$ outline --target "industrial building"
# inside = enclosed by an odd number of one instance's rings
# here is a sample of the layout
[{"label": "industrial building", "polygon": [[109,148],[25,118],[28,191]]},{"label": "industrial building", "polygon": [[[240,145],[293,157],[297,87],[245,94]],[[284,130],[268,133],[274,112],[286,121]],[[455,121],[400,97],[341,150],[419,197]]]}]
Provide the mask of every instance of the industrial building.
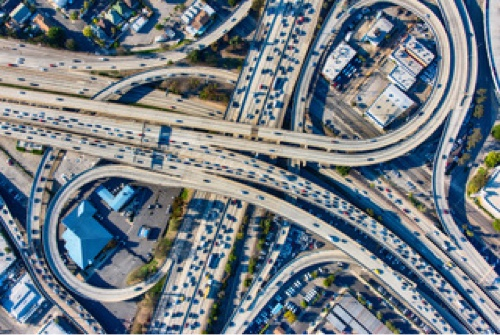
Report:
[{"label": "industrial building", "polygon": [[416,77],[414,76],[410,73],[404,68],[398,65],[390,72],[388,76],[389,80],[394,84],[404,91],[408,91],[414,84],[416,81]]},{"label": "industrial building", "polygon": [[335,79],[340,73],[350,62],[356,55],[357,52],[348,44],[343,40],[330,54],[327,59],[323,68],[322,73],[325,78],[331,82],[335,80]]},{"label": "industrial building", "polygon": [[187,33],[194,37],[200,36],[204,33],[212,19],[215,14],[215,11],[212,7],[200,0],[196,0],[183,14],[180,19],[187,25],[185,29]]},{"label": "industrial building", "polygon": [[364,36],[363,40],[369,41],[372,45],[377,46],[381,45],[388,35],[393,31],[394,26],[386,17],[380,16],[377,20],[373,25],[369,31]]},{"label": "industrial building", "polygon": [[7,291],[2,299],[2,304],[6,311],[21,323],[27,322],[30,318],[45,301],[45,299],[37,290],[28,273],[25,273],[9,291]]},{"label": "industrial building", "polygon": [[389,84],[386,88],[374,102],[366,112],[366,115],[379,127],[383,129],[399,116],[410,109],[415,106],[415,102],[393,84]]},{"label": "industrial building", "polygon": [[404,46],[400,44],[397,49],[395,49],[391,54],[389,58],[396,62],[397,65],[403,68],[411,74],[416,77],[423,70],[423,66],[418,62],[405,50]]},{"label": "industrial building", "polygon": [[52,319],[43,326],[41,328],[38,332],[38,334],[48,334],[46,335],[53,334],[70,334],[70,333],[60,326],[55,320],[56,319]]},{"label": "industrial building", "polygon": [[89,201],[84,200],[61,221],[67,228],[62,236],[65,242],[65,247],[70,257],[81,269],[84,269],[93,263],[95,258],[108,243],[112,239],[112,235],[97,221],[93,217],[96,212],[96,210]]},{"label": "industrial building", "polygon": [[411,35],[407,35],[403,41],[403,45],[407,53],[412,57],[420,64],[425,68],[425,67],[429,66],[434,59],[435,58],[434,54],[421,43],[417,41],[415,37]]},{"label": "industrial building", "polygon": [[135,189],[128,185],[126,185],[114,196],[108,189],[101,185],[97,188],[96,192],[99,197],[105,202],[108,207],[117,212],[121,210],[133,197],[135,194]]},{"label": "industrial building", "polygon": [[[0,285],[2,284],[9,269],[16,260],[16,255],[11,251],[11,247],[6,240],[2,234],[0,234]],[[5,204],[3,199],[0,195],[0,209],[4,209],[3,208]]]},{"label": "industrial building", "polygon": [[345,333],[343,332],[362,334],[391,334],[392,332],[367,309],[350,294],[346,293],[340,299],[326,318],[327,320],[334,328],[339,333]]}]

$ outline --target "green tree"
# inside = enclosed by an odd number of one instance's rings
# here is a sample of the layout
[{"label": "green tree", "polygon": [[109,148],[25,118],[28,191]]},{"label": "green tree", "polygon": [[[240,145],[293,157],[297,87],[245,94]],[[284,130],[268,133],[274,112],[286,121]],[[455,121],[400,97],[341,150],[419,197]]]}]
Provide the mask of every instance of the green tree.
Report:
[{"label": "green tree", "polygon": [[157,30],[161,30],[164,29],[164,25],[160,23],[157,23],[155,26],[156,31]]},{"label": "green tree", "polygon": [[316,270],[311,273],[311,277],[314,279],[318,277],[318,271]]},{"label": "green tree", "polygon": [[347,166],[336,166],[335,168],[338,173],[342,176],[345,176],[349,174],[351,168]]},{"label": "green tree", "polygon": [[493,228],[497,231],[500,231],[500,219],[495,219],[492,224]]},{"label": "green tree", "polygon": [[300,303],[301,307],[303,308],[307,308],[308,307],[308,303],[304,300],[303,299]]},{"label": "green tree", "polygon": [[70,15],[69,16],[72,21],[74,21],[78,19],[79,17],[79,13],[76,11],[71,11]]},{"label": "green tree", "polygon": [[481,130],[480,128],[474,128],[473,132],[470,136],[469,135],[467,148],[470,150],[475,147],[478,142],[481,141],[482,137]]},{"label": "green tree", "polygon": [[467,188],[468,195],[469,194],[471,194],[479,192],[479,191],[486,183],[488,179],[488,175],[487,170],[481,167],[477,170],[476,174],[472,177]]},{"label": "green tree", "polygon": [[232,7],[233,7],[237,4],[237,0],[228,0],[228,4]]},{"label": "green tree", "polygon": [[486,166],[490,168],[496,167],[500,162],[500,152],[497,152],[493,151],[489,153],[488,153],[484,160]]},{"label": "green tree", "polygon": [[85,26],[82,31],[83,35],[88,38],[90,38],[94,35],[93,34],[92,30],[90,26]]},{"label": "green tree", "polygon": [[383,316],[383,315],[381,311],[377,311],[376,316],[378,320],[381,320]]},{"label": "green tree", "polygon": [[483,105],[476,105],[474,109],[473,116],[476,118],[481,118],[484,114],[484,109]]},{"label": "green tree", "polygon": [[65,47],[69,50],[75,50],[77,49],[77,45],[74,39],[67,39],[65,43]]},{"label": "green tree", "polygon": [[65,33],[62,27],[50,27],[46,34],[49,44],[53,45],[62,46],[64,45],[65,39]]},{"label": "green tree", "polygon": [[493,137],[497,140],[500,140],[500,124],[498,124],[494,126],[491,133]]},{"label": "green tree", "polygon": [[90,5],[89,1],[85,0],[83,3],[83,9],[86,10],[88,9]]},{"label": "green tree", "polygon": [[201,61],[201,55],[199,50],[192,50],[187,56],[188,60],[192,62],[193,63],[197,63]]}]

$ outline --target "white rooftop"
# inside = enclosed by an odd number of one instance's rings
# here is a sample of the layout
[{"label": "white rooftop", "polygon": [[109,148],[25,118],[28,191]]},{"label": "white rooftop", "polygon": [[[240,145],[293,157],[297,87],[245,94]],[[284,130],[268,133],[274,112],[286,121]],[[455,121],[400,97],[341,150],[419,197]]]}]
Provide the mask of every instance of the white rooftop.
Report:
[{"label": "white rooftop", "polygon": [[410,73],[402,67],[398,65],[391,71],[391,72],[388,77],[390,81],[404,91],[406,91],[416,82],[416,78]]},{"label": "white rooftop", "polygon": [[55,319],[52,319],[42,327],[38,332],[38,334],[68,334],[68,332],[64,329],[57,323],[56,324]]},{"label": "white rooftop", "polygon": [[322,73],[327,79],[331,81],[335,79],[337,76],[344,68],[355,56],[356,52],[350,45],[343,41],[330,53],[327,59],[323,68]]},{"label": "white rooftop", "polygon": [[387,87],[368,109],[366,113],[379,128],[384,128],[400,115],[415,105],[415,102],[393,84],[389,84]]},{"label": "white rooftop", "polygon": [[416,76],[423,70],[423,66],[407,53],[407,52],[401,45],[392,52],[390,58],[394,60],[397,64],[401,66],[410,73],[414,76]]},{"label": "white rooftop", "polygon": [[20,322],[25,323],[35,312],[38,308],[45,300],[37,290],[28,273],[25,273],[18,281],[4,296],[2,300],[2,304],[9,314],[10,314]]},{"label": "white rooftop", "polygon": [[392,30],[394,26],[387,18],[381,17],[375,22],[371,28],[366,34],[365,36],[369,42],[376,46],[378,46]]},{"label": "white rooftop", "polygon": [[408,35],[403,42],[406,51],[416,60],[424,67],[428,66],[434,59],[435,55],[421,43],[412,35]]},{"label": "white rooftop", "polygon": [[500,192],[499,194],[500,186],[500,167],[496,167],[489,179],[487,183],[480,192],[481,203],[486,209],[489,212],[496,218],[500,218]]},{"label": "white rooftop", "polygon": [[500,96],[500,24],[496,23],[496,19],[500,17],[500,2],[497,0],[486,0],[484,4],[485,8],[484,13],[485,13],[485,17],[484,21],[486,34],[485,38],[487,43],[487,47],[491,70],[498,96]]}]

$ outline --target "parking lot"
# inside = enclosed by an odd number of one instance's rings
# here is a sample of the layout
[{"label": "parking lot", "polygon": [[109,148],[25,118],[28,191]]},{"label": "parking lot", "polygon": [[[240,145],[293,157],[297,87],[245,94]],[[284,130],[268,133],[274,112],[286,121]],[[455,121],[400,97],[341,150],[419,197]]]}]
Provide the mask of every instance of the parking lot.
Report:
[{"label": "parking lot", "polygon": [[[129,183],[138,191],[128,206],[127,204],[122,212],[135,207],[133,223],[120,213],[111,211],[106,206],[94,192],[90,198],[98,210],[100,217],[99,219],[112,235],[122,241],[113,255],[100,266],[89,279],[89,283],[96,285],[110,285],[116,287],[125,287],[127,274],[136,268],[148,262],[151,256],[158,238],[162,235],[169,217],[169,210],[174,197],[178,195],[179,189],[170,189],[135,183]],[[109,189],[115,188],[128,181],[114,179],[102,184]],[[143,224],[151,229],[148,238],[138,237],[138,233]]]}]

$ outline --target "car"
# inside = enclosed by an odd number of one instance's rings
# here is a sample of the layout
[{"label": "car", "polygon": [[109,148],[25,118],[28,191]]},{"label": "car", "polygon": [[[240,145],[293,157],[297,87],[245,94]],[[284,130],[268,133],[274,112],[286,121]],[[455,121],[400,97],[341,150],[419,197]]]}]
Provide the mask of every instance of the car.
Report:
[{"label": "car", "polygon": [[57,67],[57,65],[55,64],[49,64],[50,67]]}]

